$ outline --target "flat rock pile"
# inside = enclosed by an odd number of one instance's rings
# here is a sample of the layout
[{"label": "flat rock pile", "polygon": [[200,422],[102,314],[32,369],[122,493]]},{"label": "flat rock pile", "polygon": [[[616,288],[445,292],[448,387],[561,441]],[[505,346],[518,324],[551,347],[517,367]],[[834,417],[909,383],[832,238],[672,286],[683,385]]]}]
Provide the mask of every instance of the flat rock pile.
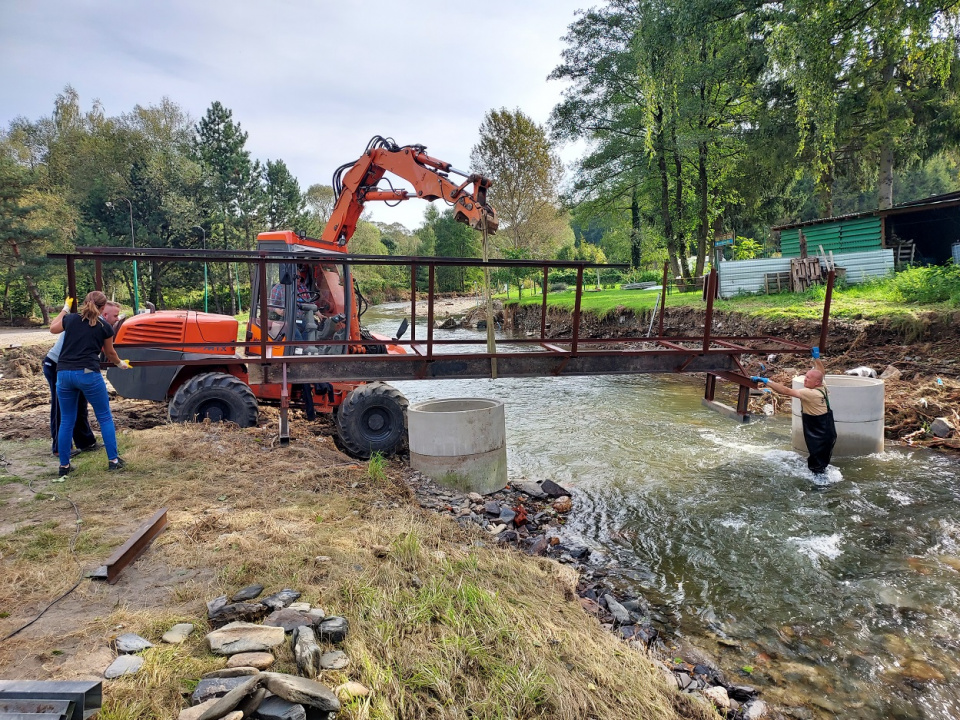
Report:
[{"label": "flat rock pile", "polygon": [[[214,629],[204,637],[211,653],[229,657],[225,668],[208,673],[201,678],[190,698],[191,706],[180,711],[179,720],[241,720],[246,717],[268,720],[332,720],[340,710],[341,702],[369,695],[370,690],[358,682],[348,682],[331,689],[316,680],[324,670],[343,670],[350,665],[349,657],[335,646],[343,642],[349,631],[349,622],[343,617],[326,615],[322,609],[299,602],[300,592],[288,588],[260,599],[264,587],[258,584],[246,587],[231,596],[221,596],[207,602],[208,622]],[[109,679],[138,672],[145,660],[136,654],[154,646],[151,642],[131,632],[115,637],[113,644],[119,656],[104,674]],[[295,657],[299,675],[268,671],[275,661],[273,650],[288,641]],[[163,635],[163,643],[183,643],[193,630],[193,624],[180,623]]]}]

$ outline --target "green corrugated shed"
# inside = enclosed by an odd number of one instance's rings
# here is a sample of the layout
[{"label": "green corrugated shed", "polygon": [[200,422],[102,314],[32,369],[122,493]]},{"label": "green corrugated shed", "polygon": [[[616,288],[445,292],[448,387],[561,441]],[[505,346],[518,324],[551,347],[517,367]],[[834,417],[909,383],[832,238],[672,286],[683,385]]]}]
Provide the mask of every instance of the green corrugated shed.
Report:
[{"label": "green corrugated shed", "polygon": [[836,254],[867,251],[882,249],[882,217],[873,216],[822,222],[804,226],[800,228],[795,227],[782,230],[780,237],[781,252],[783,257],[800,257],[799,231],[802,230],[806,239],[808,255],[816,255],[821,245],[826,253],[832,251]]}]

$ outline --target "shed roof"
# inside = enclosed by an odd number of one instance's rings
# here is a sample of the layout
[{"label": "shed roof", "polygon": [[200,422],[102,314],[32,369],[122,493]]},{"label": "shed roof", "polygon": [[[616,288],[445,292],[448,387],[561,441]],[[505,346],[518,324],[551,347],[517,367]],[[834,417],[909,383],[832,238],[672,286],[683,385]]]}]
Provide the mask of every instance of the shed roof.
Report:
[{"label": "shed roof", "polygon": [[814,225],[830,223],[857,218],[878,216],[883,217],[888,215],[909,212],[919,212],[930,209],[940,209],[953,206],[960,206],[960,191],[952,192],[897,204],[889,208],[864,211],[825,218],[819,218],[807,221],[787,224],[772,227],[771,230],[777,231]]}]

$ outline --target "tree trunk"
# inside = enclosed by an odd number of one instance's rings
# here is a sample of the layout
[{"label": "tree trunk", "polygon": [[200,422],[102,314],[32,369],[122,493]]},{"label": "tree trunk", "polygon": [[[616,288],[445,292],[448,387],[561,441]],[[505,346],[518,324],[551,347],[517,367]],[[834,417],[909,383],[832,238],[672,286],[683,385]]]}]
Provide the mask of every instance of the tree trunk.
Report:
[{"label": "tree trunk", "polygon": [[681,268],[681,275],[688,283],[691,279],[686,244],[686,240],[683,236],[682,224],[683,208],[683,191],[682,162],[679,150],[676,143],[675,126],[671,131],[673,146],[672,150],[674,158],[675,186],[675,202],[677,237],[675,241]]},{"label": "tree trunk", "polygon": [[699,277],[703,274],[704,270],[709,225],[709,209],[707,163],[707,146],[705,142],[701,141],[698,148],[698,180],[697,189],[699,210],[698,237],[695,277]]},{"label": "tree trunk", "polygon": [[879,191],[878,208],[882,210],[891,208],[893,204],[894,160],[894,154],[892,144],[890,138],[886,138],[880,152],[879,183]]},{"label": "tree trunk", "polygon": [[[878,209],[890,209],[893,205],[894,157],[893,140],[889,134],[885,132],[880,153],[879,176],[879,188]],[[894,63],[889,58],[882,72],[883,83],[889,86],[894,79],[895,69]]]},{"label": "tree trunk", "polygon": [[827,168],[822,172],[818,185],[821,204],[823,211],[823,217],[829,218],[833,216],[833,204],[832,195],[834,178],[831,169]]},{"label": "tree trunk", "polygon": [[[43,301],[34,279],[28,274],[24,272],[24,277],[31,297],[40,310],[44,325],[48,325],[50,321],[48,309]],[[12,239],[8,241],[14,257],[22,267],[26,264],[21,255],[19,247],[16,241]]]},{"label": "tree trunk", "polygon": [[656,128],[654,146],[661,185],[661,214],[671,270],[674,278],[679,277],[681,273],[670,211],[670,188],[667,167],[664,130],[662,125],[663,113],[662,107],[658,106],[654,119]]},{"label": "tree trunk", "polygon": [[634,268],[640,268],[641,264],[641,222],[639,204],[639,191],[637,185],[632,188],[631,207],[631,233],[630,237],[631,265]]}]

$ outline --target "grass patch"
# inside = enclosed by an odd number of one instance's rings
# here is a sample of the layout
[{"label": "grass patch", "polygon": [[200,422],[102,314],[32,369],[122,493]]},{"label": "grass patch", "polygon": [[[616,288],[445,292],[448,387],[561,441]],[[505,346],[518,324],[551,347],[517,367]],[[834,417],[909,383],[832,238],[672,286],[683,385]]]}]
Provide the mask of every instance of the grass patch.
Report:
[{"label": "grass patch", "polygon": [[[102,719],[168,720],[176,717],[199,676],[226,663],[205,650],[205,601],[257,581],[270,593],[288,586],[302,591],[302,599],[349,620],[352,629],[343,646],[352,663],[344,671],[324,671],[319,680],[330,687],[352,679],[371,687],[371,697],[347,703],[338,717],[353,720],[373,718],[507,720],[607,718],[710,718],[716,715],[668,688],[651,662],[602,630],[581,609],[575,595],[576,575],[566,566],[491,546],[483,534],[416,507],[398,476],[398,466],[384,460],[375,481],[368,467],[344,462],[329,439],[295,434],[288,448],[271,447],[269,430],[179,424],[125,436],[127,470],[117,479],[95,464],[72,473],[65,488],[84,518],[75,561],[68,548],[75,522],[72,507],[63,499],[30,506],[34,526],[2,536],[0,604],[12,616],[0,619],[0,636],[12,632],[76,581],[78,566],[93,567],[159,507],[168,507],[169,526],[114,587],[86,582],[30,629],[0,645],[0,665],[38,680],[99,675],[112,660],[110,637],[133,631],[154,642],[176,622],[191,622],[198,628],[182,646],[159,645],[145,652],[146,666],[137,676],[106,682]],[[48,654],[51,647],[64,652],[38,674],[36,666],[20,667],[19,659]],[[295,672],[293,655],[286,644],[277,649],[276,670]]]},{"label": "grass patch", "polygon": [[[902,323],[919,322],[919,315],[925,313],[950,313],[960,307],[960,266],[911,268],[892,277],[854,285],[838,284],[834,289],[831,305],[831,317],[855,320],[897,319]],[[714,306],[718,311],[738,312],[750,316],[773,320],[790,319],[805,319],[816,320],[822,317],[825,286],[813,287],[802,293],[789,293],[745,295],[725,300],[716,299]],[[655,307],[660,290],[615,290],[583,292],[580,308],[602,318],[624,309],[640,314]],[[682,293],[674,292],[667,295],[666,307],[688,307],[702,309],[706,306],[699,292]],[[572,311],[575,305],[575,291],[569,290],[547,294],[548,307]],[[519,304],[539,306],[543,300],[540,295],[523,297]]]}]

